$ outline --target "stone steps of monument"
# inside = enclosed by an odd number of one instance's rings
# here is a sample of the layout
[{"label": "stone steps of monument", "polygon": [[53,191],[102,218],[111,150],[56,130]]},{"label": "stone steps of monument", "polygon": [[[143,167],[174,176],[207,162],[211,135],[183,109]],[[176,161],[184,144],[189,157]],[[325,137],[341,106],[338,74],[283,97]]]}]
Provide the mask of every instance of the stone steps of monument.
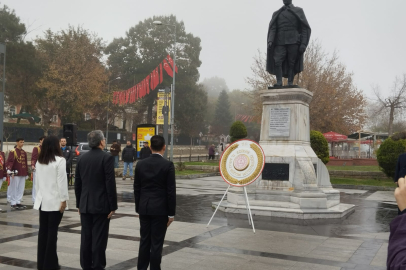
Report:
[{"label": "stone steps of monument", "polygon": [[290,202],[278,201],[274,201],[258,200],[254,200],[249,202],[250,204],[250,206],[262,206],[269,207],[286,208],[295,209],[299,209],[300,207],[298,204]]}]

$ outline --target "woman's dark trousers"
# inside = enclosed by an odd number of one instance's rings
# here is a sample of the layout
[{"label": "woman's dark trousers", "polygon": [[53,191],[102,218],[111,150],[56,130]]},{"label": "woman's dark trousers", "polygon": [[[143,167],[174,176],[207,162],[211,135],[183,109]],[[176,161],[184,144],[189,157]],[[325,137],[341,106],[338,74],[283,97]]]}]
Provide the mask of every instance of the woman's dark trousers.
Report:
[{"label": "woman's dark trousers", "polygon": [[37,265],[37,268],[41,270],[49,270],[58,269],[59,265],[57,253],[57,240],[58,228],[62,218],[63,214],[58,211],[47,212],[40,210],[39,217],[40,225],[38,237]]}]

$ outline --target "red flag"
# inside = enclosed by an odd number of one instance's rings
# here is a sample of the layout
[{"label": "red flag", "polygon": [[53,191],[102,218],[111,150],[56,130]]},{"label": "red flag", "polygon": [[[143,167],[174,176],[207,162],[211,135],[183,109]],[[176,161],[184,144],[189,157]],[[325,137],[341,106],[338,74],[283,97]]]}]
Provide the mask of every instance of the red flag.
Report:
[{"label": "red flag", "polygon": [[130,102],[131,104],[135,102],[136,98],[135,100],[135,89],[133,86],[131,89],[130,98]]},{"label": "red flag", "polygon": [[146,82],[146,91],[149,92],[150,88],[151,90],[150,85],[150,75],[147,75],[146,80],[145,78]]},{"label": "red flag", "polygon": [[163,61],[163,67],[166,72],[169,76],[173,78],[173,71],[172,69],[166,60],[165,58]]},{"label": "red flag", "polygon": [[126,104],[125,103],[126,94],[125,91],[122,91],[120,94],[120,105]]},{"label": "red flag", "polygon": [[151,90],[154,90],[156,86],[155,85],[155,78],[154,80],[155,76],[154,71],[152,71],[150,75],[150,82]]},{"label": "red flag", "polygon": [[142,94],[143,97],[146,96],[147,93],[145,89],[143,89],[141,83],[140,83],[138,84],[137,85],[138,90],[139,89]]},{"label": "red flag", "polygon": [[125,104],[128,104],[130,99],[130,90],[132,89],[128,89],[127,91],[126,89],[126,99]]},{"label": "red flag", "polygon": [[155,73],[154,82],[156,88],[159,84],[159,67],[157,67],[154,72]]},{"label": "red flag", "polygon": [[159,70],[160,74],[160,83],[164,82],[163,81],[163,74],[162,67],[162,63],[160,63],[159,68],[160,66]]},{"label": "red flag", "polygon": [[149,94],[149,89],[147,89],[146,79],[145,78],[142,82],[142,87],[147,94]]}]

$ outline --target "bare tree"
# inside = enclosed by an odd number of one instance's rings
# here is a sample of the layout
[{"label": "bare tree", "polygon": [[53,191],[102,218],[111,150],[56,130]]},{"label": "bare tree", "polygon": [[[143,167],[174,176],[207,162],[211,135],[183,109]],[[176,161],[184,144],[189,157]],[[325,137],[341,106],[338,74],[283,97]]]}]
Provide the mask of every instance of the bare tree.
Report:
[{"label": "bare tree", "polygon": [[12,135],[15,131],[15,129],[11,127],[4,127],[3,132],[3,138],[5,139],[5,143],[7,146],[6,154],[8,151],[8,141]]},{"label": "bare tree", "polygon": [[396,112],[401,111],[406,104],[406,73],[400,78],[396,77],[392,87],[386,97],[381,96],[380,86],[376,86],[372,87],[377,98],[378,106],[375,114],[382,114],[385,110],[389,111],[388,133],[390,137],[393,133],[393,128]]}]

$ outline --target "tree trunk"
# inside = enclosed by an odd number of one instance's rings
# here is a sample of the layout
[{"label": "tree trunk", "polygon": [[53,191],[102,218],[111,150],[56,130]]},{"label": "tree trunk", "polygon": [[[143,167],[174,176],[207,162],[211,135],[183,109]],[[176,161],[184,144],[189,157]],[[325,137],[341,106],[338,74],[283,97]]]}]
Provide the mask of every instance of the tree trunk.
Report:
[{"label": "tree trunk", "polygon": [[147,108],[147,123],[151,124],[152,122],[152,114],[153,104],[149,104]]},{"label": "tree trunk", "polygon": [[191,135],[190,140],[191,138],[190,151],[190,160],[191,162],[192,150],[193,138]]},{"label": "tree trunk", "polygon": [[396,105],[392,104],[391,104],[390,108],[390,112],[389,127],[388,134],[390,137],[393,133],[393,129],[394,115],[395,108],[393,107]]}]

